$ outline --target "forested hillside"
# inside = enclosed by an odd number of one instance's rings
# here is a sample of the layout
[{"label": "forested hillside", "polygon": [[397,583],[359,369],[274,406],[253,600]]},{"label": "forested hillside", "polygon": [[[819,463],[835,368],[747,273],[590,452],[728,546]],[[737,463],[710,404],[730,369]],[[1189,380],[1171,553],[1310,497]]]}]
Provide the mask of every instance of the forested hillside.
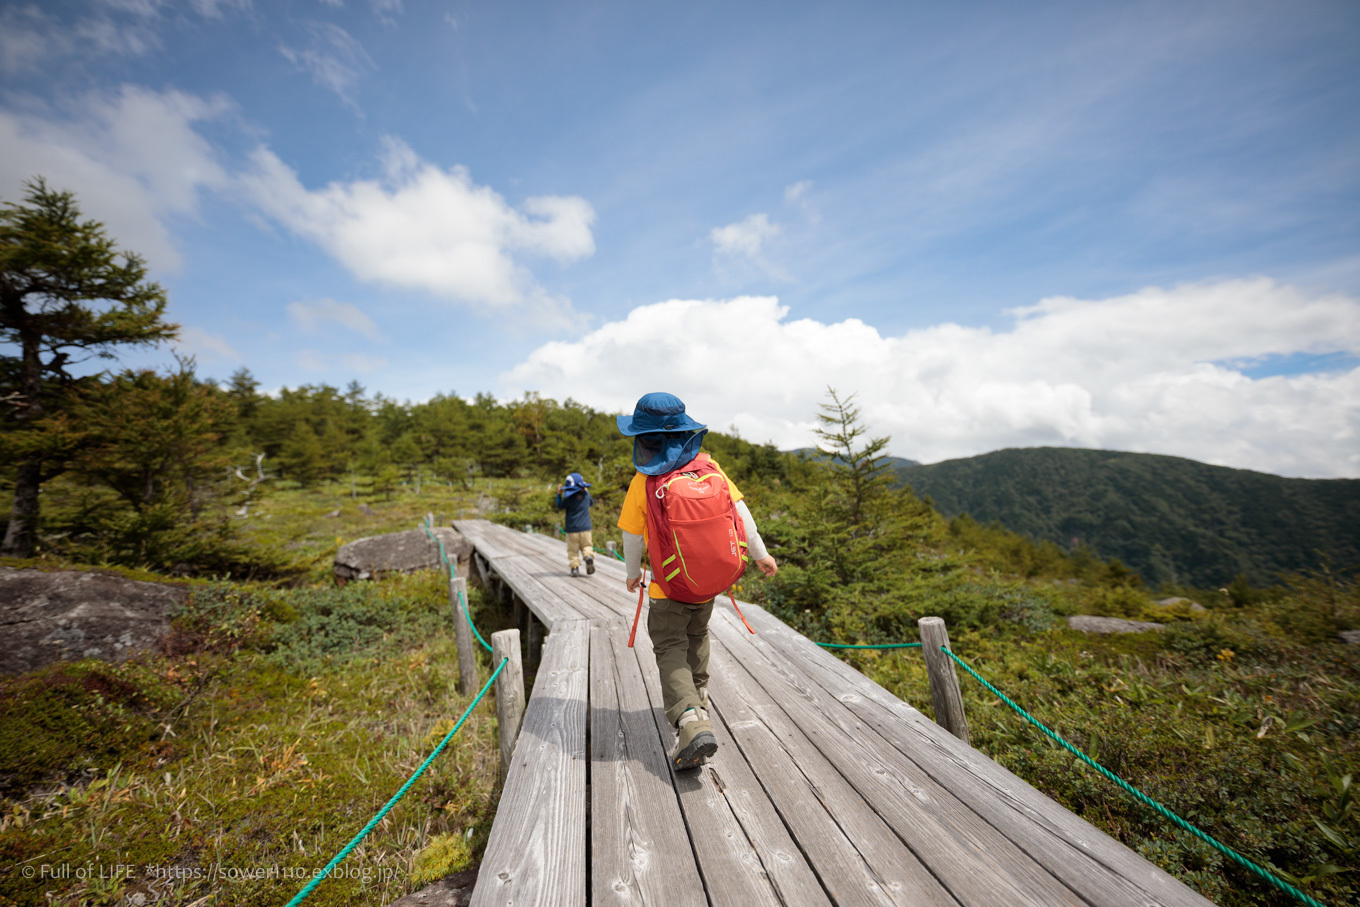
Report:
[{"label": "forested hillside", "polygon": [[965,513],[982,523],[997,521],[1011,530],[1070,549],[1083,544],[1103,558],[1117,558],[1134,569],[1151,585],[1223,586],[1242,573],[1254,584],[1272,584],[1288,572],[1316,568],[1327,562],[1336,568],[1360,563],[1360,480],[1304,480],[1215,466],[1170,456],[1061,448],[1007,449],[971,458],[898,468],[900,474],[920,496],[928,496],[945,515]]}]

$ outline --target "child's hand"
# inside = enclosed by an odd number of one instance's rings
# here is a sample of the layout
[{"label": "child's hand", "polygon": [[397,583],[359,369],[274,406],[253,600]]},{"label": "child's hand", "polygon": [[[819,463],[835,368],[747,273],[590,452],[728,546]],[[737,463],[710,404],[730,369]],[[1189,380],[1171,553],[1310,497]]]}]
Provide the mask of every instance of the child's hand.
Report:
[{"label": "child's hand", "polygon": [[767,577],[774,577],[777,572],[777,564],[773,556],[769,555],[756,561],[755,564],[760,571]]},{"label": "child's hand", "polygon": [[641,582],[641,575],[626,579],[626,585],[627,591],[631,593],[636,591]]}]

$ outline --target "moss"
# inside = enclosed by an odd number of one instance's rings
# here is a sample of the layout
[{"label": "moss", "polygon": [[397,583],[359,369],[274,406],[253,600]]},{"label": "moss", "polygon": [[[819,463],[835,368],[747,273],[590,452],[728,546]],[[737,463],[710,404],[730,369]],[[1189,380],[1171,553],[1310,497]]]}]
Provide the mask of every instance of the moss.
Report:
[{"label": "moss", "polygon": [[473,859],[468,843],[469,835],[438,835],[431,838],[429,845],[416,855],[411,872],[411,881],[417,885],[427,884],[467,868]]},{"label": "moss", "polygon": [[84,774],[108,768],[134,754],[150,750],[160,736],[154,718],[156,700],[164,695],[160,690],[153,694],[117,674],[110,666],[92,661],[52,666],[29,675],[0,681],[0,790],[13,795],[41,782],[69,782]]}]

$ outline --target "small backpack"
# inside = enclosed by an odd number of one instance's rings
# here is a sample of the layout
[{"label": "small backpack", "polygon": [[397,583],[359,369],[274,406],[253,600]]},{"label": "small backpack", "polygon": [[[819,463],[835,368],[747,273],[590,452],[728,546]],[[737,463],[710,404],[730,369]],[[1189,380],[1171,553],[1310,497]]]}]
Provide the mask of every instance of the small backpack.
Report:
[{"label": "small backpack", "polygon": [[689,604],[706,601],[726,589],[742,575],[748,561],[745,528],[732,500],[728,482],[706,453],[701,453],[688,464],[663,475],[647,477],[647,498],[648,556],[652,566],[653,578],[668,599]]}]

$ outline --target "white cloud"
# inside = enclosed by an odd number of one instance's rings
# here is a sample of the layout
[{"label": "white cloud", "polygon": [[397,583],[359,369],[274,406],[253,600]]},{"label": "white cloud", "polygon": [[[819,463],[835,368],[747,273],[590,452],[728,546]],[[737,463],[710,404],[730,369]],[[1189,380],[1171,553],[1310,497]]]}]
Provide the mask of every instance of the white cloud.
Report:
[{"label": "white cloud", "polygon": [[280,53],[300,70],[308,73],[316,84],[333,92],[348,104],[356,107],[353,96],[362,75],[374,68],[374,63],[360,43],[341,27],[331,23],[314,22],[306,24],[309,45],[302,48],[279,46]]},{"label": "white cloud", "polygon": [[773,278],[780,280],[787,279],[782,270],[771,262],[766,253],[767,247],[781,236],[782,231],[779,225],[770,221],[766,213],[756,213],[741,221],[710,230],[710,238],[714,246],[714,270],[721,276],[729,276],[730,264],[743,263],[751,265]]},{"label": "white cloud", "polygon": [[385,172],[382,179],[332,183],[310,191],[273,152],[262,147],[252,154],[253,169],[241,178],[243,190],[265,214],[299,235],[314,241],[359,278],[402,288],[420,289],[448,299],[498,311],[520,311],[529,316],[559,322],[568,318],[569,303],[547,294],[517,257],[541,256],[565,263],[593,255],[593,208],[581,197],[529,197],[518,211],[490,187],[476,185],[465,168],[442,169],[422,160],[402,142],[389,138],[384,156]]},{"label": "white cloud", "polygon": [[[546,343],[504,377],[513,390],[535,389],[618,411],[630,410],[639,394],[663,387],[680,395],[696,418],[715,426],[737,425],[747,439],[771,439],[784,448],[811,445],[814,414],[827,386],[858,395],[865,420],[875,434],[892,434],[894,453],[928,462],[1017,446],[1077,446],[1175,454],[1211,463],[1299,476],[1360,476],[1360,370],[1253,379],[1218,362],[1300,352],[1360,352],[1360,300],[1346,296],[1317,296],[1261,278],[1146,290],[1096,302],[1057,297],[1015,312],[1012,328],[1001,332],[946,323],[892,337],[854,318],[830,325],[809,319],[787,320],[788,309],[770,296],[726,300],[675,300],[644,306],[574,342]],[[638,349],[664,368],[640,368]],[[696,339],[693,324],[717,325]],[[662,385],[644,375],[666,374]]]},{"label": "white cloud", "polygon": [[0,69],[10,76],[26,72],[41,73],[76,54],[91,55],[110,53],[125,56],[140,56],[160,47],[161,43],[157,34],[142,21],[120,22],[105,16],[84,17],[72,23],[66,23],[31,4],[23,6],[12,6],[0,11]]},{"label": "white cloud", "polygon": [[801,202],[805,202],[804,197],[813,185],[811,181],[807,180],[802,180],[787,186],[784,191],[784,200],[787,205],[793,205]]},{"label": "white cloud", "polygon": [[285,307],[292,319],[308,332],[314,331],[324,323],[333,323],[376,341],[383,340],[382,336],[373,320],[355,305],[326,298],[308,302],[297,301],[290,303]]},{"label": "white cloud", "polygon": [[175,216],[194,216],[202,189],[223,186],[227,178],[211,145],[195,130],[198,123],[221,117],[231,106],[224,99],[205,99],[175,91],[160,93],[130,85],[113,92],[88,96],[60,110],[27,101],[20,107],[0,108],[0,198],[15,201],[23,195],[23,182],[41,174],[53,188],[74,190],[85,215],[102,220],[121,247],[143,254],[155,268],[175,268],[180,260],[165,222]]},{"label": "white cloud", "polygon": [[210,362],[224,361],[231,362],[241,361],[242,357],[225,338],[197,327],[185,326],[180,328],[178,340],[174,344],[181,353],[193,356],[201,361]]},{"label": "white cloud", "polygon": [[758,213],[750,216],[739,222],[711,229],[710,236],[717,253],[742,256],[755,260],[759,260],[764,245],[780,234],[779,225],[771,223],[766,213]]}]

